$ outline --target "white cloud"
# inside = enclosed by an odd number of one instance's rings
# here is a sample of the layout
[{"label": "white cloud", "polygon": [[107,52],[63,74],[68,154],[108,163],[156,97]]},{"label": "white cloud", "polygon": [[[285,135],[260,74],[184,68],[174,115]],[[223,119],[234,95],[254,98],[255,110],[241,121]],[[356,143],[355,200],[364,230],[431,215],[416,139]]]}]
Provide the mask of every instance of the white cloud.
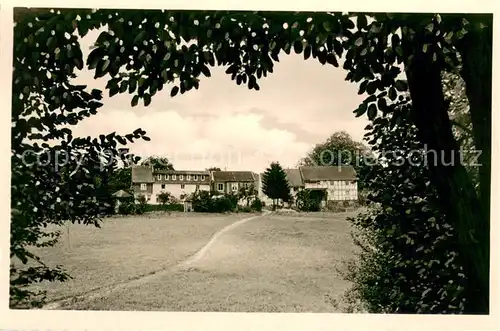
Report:
[{"label": "white cloud", "polygon": [[[278,161],[288,167],[294,166],[315,144],[320,142],[336,131],[344,130],[360,141],[367,118],[355,118],[352,112],[364,98],[357,94],[357,86],[344,81],[346,71],[327,65],[323,66],[315,60],[304,61],[299,55],[283,55],[275,66],[274,72],[260,81],[261,91],[251,91],[245,86],[239,86],[224,72],[224,68],[212,68],[212,77],[202,79],[199,89],[172,99],[169,95],[170,87],[166,87],[154,97],[149,107],[130,107],[131,96],[127,94],[109,98],[107,90],[100,113],[85,120],[75,129],[75,134],[95,136],[115,131],[122,135],[141,127],[152,140],[148,142],[142,141],[130,145],[131,151],[142,156],[155,155],[167,155],[177,169],[198,169],[213,166],[231,169],[262,171],[272,161]],[[83,70],[75,81],[93,88],[105,89],[106,79],[94,80],[92,73]],[[88,47],[100,32],[91,32],[82,42],[83,54],[88,54]]]},{"label": "white cloud", "polygon": [[[241,114],[220,116],[205,120],[190,116],[182,117],[177,111],[153,111],[147,116],[139,116],[134,112],[118,109],[107,109],[81,122],[74,130],[75,135],[89,135],[94,136],[115,131],[119,134],[125,134],[131,132],[139,127],[146,131],[151,141],[139,141],[130,145],[131,152],[142,156],[155,155],[160,155],[169,157],[177,169],[201,169],[212,166],[226,167],[236,170],[250,169],[256,171],[260,171],[272,161],[279,161],[286,166],[293,166],[301,155],[310,148],[309,144],[299,142],[293,133],[276,129],[265,129],[260,125],[261,116],[253,114]],[[152,110],[143,109],[144,113]]]}]

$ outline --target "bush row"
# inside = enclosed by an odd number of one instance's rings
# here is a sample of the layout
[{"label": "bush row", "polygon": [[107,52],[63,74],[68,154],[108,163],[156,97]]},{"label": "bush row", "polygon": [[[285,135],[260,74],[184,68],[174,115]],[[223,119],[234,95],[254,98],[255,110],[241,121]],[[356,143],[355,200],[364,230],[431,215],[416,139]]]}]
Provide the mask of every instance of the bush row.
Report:
[{"label": "bush row", "polygon": [[238,206],[239,199],[238,195],[232,194],[217,195],[216,193],[212,192],[204,191],[200,191],[193,196],[192,203],[193,211],[197,212],[214,213],[234,212],[237,211],[244,212],[261,211],[263,206],[259,198],[254,198],[250,204],[246,207],[242,207]]}]

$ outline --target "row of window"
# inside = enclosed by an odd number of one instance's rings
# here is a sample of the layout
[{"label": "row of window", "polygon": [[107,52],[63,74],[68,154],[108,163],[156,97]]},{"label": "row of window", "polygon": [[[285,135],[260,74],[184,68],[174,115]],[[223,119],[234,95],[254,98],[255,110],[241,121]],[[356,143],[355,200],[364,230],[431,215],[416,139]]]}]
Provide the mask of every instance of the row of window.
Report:
[{"label": "row of window", "polygon": [[355,183],[351,181],[330,181],[330,184],[335,184],[337,183],[341,185],[350,185]]},{"label": "row of window", "polygon": [[183,180],[192,181],[190,180],[196,181],[200,180],[203,181],[205,180],[207,176],[205,175],[192,175],[188,174],[184,176],[184,175],[181,174],[177,176],[176,174],[170,174],[161,175],[163,174],[158,174],[157,176],[157,180],[163,180],[161,179],[168,180],[177,180],[177,178],[182,181]]},{"label": "row of window", "polygon": [[[238,190],[238,184],[236,183],[232,183],[231,186],[231,190],[234,192]],[[224,191],[224,184],[222,183],[218,183],[217,189],[219,190],[217,191]],[[247,188],[251,185],[248,183],[244,183],[243,186]]]},{"label": "row of window", "polygon": [[[141,183],[140,190],[142,191],[146,191],[147,189],[147,184],[145,183]],[[185,184],[182,184],[180,185],[181,189],[185,189]],[[167,185],[163,184],[161,186],[162,189],[165,189]],[[199,185],[196,185],[196,189],[199,189]]]}]

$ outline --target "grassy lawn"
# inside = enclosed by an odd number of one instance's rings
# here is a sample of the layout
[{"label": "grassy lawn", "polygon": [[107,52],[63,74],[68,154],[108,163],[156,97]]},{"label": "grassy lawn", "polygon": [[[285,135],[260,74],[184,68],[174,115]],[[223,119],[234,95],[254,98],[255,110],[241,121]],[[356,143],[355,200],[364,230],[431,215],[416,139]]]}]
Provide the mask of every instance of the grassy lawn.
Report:
[{"label": "grassy lawn", "polygon": [[61,265],[69,272],[73,279],[63,283],[44,283],[37,286],[48,291],[48,299],[51,300],[68,297],[144,275],[173,266],[184,260],[205,245],[216,232],[239,219],[253,216],[249,214],[219,215],[172,213],[171,215],[165,214],[154,214],[146,216],[106,218],[101,229],[89,226],[75,224],[69,226],[69,239],[66,229],[62,229],[63,235],[58,245],[54,247],[37,250],[43,261],[52,266]]},{"label": "grassy lawn", "polygon": [[[341,278],[336,269],[345,258],[351,257],[354,249],[345,217],[356,213],[331,214],[323,213],[294,215],[272,215],[251,220],[224,234],[218,239],[203,258],[191,265],[161,273],[147,280],[103,295],[67,304],[64,309],[121,310],[205,311],[296,312],[335,312],[336,308],[327,299],[341,294],[350,285]],[[80,281],[93,277],[110,277],[113,272],[133,274],[139,268],[145,268],[154,260],[154,264],[171,263],[180,259],[187,246],[195,247],[190,237],[168,243],[160,242],[160,234],[148,233],[150,240],[137,240],[135,249],[127,242],[127,256],[112,259],[100,254],[105,261],[114,260],[112,270],[87,271]],[[137,223],[135,237],[149,232]],[[87,258],[81,256],[82,260],[95,264],[86,253]],[[121,255],[116,249],[108,248],[116,254]],[[166,254],[162,256],[159,252],[162,248]],[[150,262],[139,261],[146,259]]]}]

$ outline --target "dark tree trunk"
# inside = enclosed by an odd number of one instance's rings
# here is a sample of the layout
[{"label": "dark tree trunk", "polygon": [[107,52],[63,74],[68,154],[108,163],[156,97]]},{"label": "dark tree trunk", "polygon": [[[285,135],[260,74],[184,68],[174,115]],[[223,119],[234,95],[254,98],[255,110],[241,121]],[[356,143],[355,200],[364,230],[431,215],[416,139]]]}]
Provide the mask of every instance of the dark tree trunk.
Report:
[{"label": "dark tree trunk", "polygon": [[[491,117],[492,93],[492,14],[475,16],[471,21],[472,28],[465,36],[457,46],[462,58],[462,69],[461,74],[466,84],[466,92],[469,103],[473,135],[476,148],[481,153],[479,157],[479,164],[480,198],[485,216],[489,219],[490,210],[491,174]],[[479,27],[479,23],[485,23],[484,29]]]},{"label": "dark tree trunk", "polygon": [[[488,314],[489,308],[489,242],[488,219],[484,214],[470,178],[465,168],[460,162],[460,155],[458,146],[453,135],[441,83],[441,68],[439,64],[432,61],[432,55],[418,52],[407,66],[406,72],[412,101],[412,118],[418,130],[419,139],[427,146],[428,153],[427,160],[433,183],[437,190],[441,206],[457,232],[464,270],[468,279],[467,294],[467,313],[475,313]],[[408,56],[415,49],[422,49],[422,45],[416,45],[414,40],[404,46]]]}]

